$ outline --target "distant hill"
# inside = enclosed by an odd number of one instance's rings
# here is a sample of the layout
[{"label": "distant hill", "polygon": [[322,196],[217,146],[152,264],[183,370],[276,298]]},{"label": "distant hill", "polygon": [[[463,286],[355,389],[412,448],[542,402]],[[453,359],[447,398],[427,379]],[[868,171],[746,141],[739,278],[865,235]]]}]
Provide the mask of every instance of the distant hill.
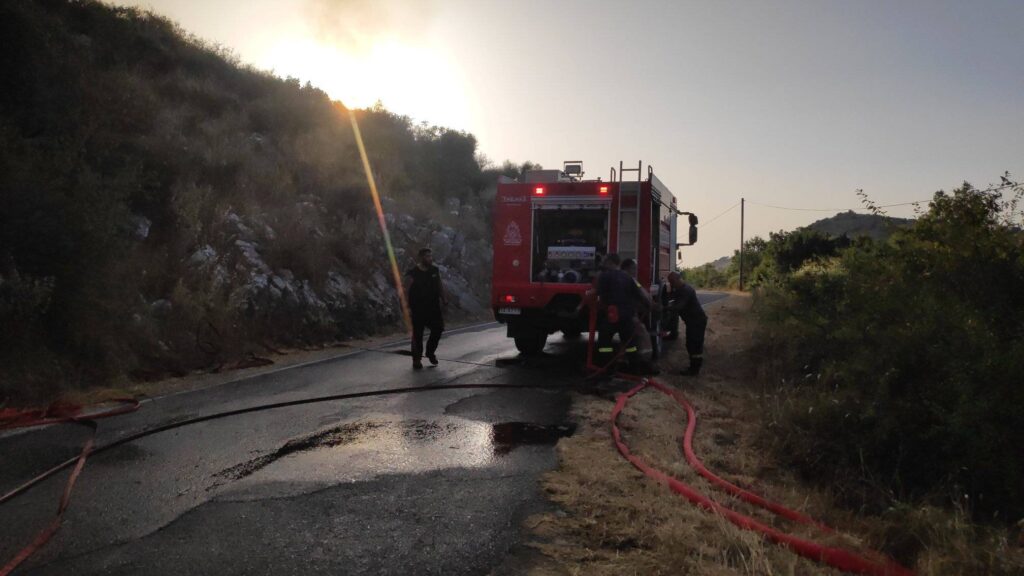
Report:
[{"label": "distant hill", "polygon": [[713,268],[719,271],[725,271],[729,266],[732,260],[732,256],[724,256],[720,258],[709,263]]},{"label": "distant hill", "polygon": [[899,228],[908,226],[913,223],[912,219],[897,218],[868,214],[859,214],[852,211],[847,211],[825,219],[819,220],[804,228],[830,236],[837,237],[845,234],[849,237],[869,237],[876,240],[882,240],[889,237],[893,231]]},{"label": "distant hill", "polygon": [[[830,237],[839,237],[845,235],[850,238],[867,237],[876,240],[885,240],[897,229],[909,226],[913,223],[914,219],[897,218],[867,214],[861,214],[851,211],[847,211],[817,221],[802,228],[823,234]],[[730,267],[738,252],[732,255],[721,257],[711,262],[689,269],[687,280],[699,287],[718,287],[729,280],[724,274]]]}]

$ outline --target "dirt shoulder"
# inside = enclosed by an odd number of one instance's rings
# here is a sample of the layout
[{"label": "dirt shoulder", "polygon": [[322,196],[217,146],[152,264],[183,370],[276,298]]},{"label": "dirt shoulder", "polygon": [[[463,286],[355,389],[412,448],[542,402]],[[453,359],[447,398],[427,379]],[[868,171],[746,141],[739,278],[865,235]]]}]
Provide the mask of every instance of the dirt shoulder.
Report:
[{"label": "dirt shoulder", "polygon": [[[838,572],[801,558],[729,523],[719,516],[703,512],[663,486],[643,476],[618,454],[610,438],[609,417],[613,404],[612,395],[578,395],[574,398],[574,416],[579,426],[576,435],[559,442],[560,468],[546,475],[542,485],[559,510],[533,517],[527,523],[542,558],[531,574],[834,574]],[[680,388],[699,412],[694,448],[707,467],[729,480],[783,504],[844,528],[844,519],[835,514],[824,495],[794,487],[800,483],[776,467],[763,445],[762,396],[752,383],[757,380],[750,296],[738,294],[705,307],[710,319],[707,333],[705,373],[695,379],[677,375],[687,362],[682,342],[674,343],[661,363],[663,382]],[[682,457],[680,443],[685,427],[685,415],[669,397],[648,389],[632,399],[619,421],[626,444],[648,463],[682,480],[720,503],[785,530],[822,539],[820,534],[803,530],[717,492],[691,470]],[[829,543],[856,547],[862,543],[856,536],[844,534],[827,539]]]}]

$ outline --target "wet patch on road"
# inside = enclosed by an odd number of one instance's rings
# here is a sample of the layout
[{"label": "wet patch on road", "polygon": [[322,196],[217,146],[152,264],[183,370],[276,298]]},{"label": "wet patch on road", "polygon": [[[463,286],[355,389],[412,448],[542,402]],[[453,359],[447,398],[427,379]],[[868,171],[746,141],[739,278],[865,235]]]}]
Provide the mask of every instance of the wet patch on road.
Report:
[{"label": "wet patch on road", "polygon": [[564,423],[571,402],[569,395],[562,392],[531,389],[502,389],[492,391],[467,396],[445,407],[444,413],[448,415],[487,422],[518,421],[542,424]]},{"label": "wet patch on road", "polygon": [[507,454],[519,446],[528,445],[554,445],[561,438],[570,436],[575,432],[576,424],[560,425],[542,425],[519,422],[506,422],[492,425],[492,439],[495,454],[500,455]]},{"label": "wet patch on road", "polygon": [[459,432],[459,428],[456,424],[449,422],[444,423],[422,420],[407,420],[399,424],[403,435],[406,439],[424,442],[438,440],[455,435]]},{"label": "wet patch on road", "polygon": [[513,369],[525,374],[534,372],[555,385],[561,384],[570,385],[577,383],[581,374],[581,368],[585,360],[585,349],[579,349],[575,346],[564,346],[560,344],[554,347],[555,353],[542,353],[534,355],[523,355],[495,357],[494,362],[495,367]]},{"label": "wet patch on road", "polygon": [[214,479],[221,480],[210,487],[212,489],[228,481],[238,480],[248,476],[282,458],[295,453],[320,448],[337,446],[354,441],[358,436],[368,430],[383,426],[383,423],[365,422],[355,422],[346,424],[325,430],[312,435],[290,440],[274,452],[247,461],[214,474]]},{"label": "wet patch on road", "polygon": [[520,447],[530,447],[546,451],[561,438],[571,435],[575,430],[575,425],[507,421],[494,424],[456,417],[447,416],[434,420],[417,419],[395,420],[385,418],[346,423],[290,440],[273,452],[258,456],[214,474],[211,490],[232,482],[243,481],[242,489],[255,483],[282,485],[292,483],[332,484],[342,481],[362,481],[384,473],[416,473],[453,468],[480,468],[498,465]]}]

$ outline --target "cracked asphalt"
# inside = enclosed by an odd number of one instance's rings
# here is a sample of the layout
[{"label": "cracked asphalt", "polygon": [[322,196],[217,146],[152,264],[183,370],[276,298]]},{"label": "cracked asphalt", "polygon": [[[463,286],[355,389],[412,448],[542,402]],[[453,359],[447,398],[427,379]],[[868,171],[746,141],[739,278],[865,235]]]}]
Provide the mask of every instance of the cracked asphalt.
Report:
[{"label": "cracked asphalt", "polygon": [[[61,530],[15,574],[457,574],[513,573],[530,551],[521,545],[523,519],[549,506],[539,488],[538,476],[557,465],[554,443],[574,430],[568,418],[569,396],[563,389],[451,390],[326,402],[269,410],[200,423],[150,436],[91,457],[78,481]],[[98,446],[139,431],[186,418],[270,403],[385,388],[447,384],[565,384],[579,377],[584,345],[552,336],[542,357],[519,358],[502,325],[489,324],[448,332],[439,349],[440,366],[414,372],[409,357],[395,353],[408,346],[399,343],[374,352],[345,352],[335,358],[145,402],[138,412],[99,422]],[[87,431],[81,427],[62,425],[0,435],[0,494],[51,466],[78,453]],[[0,507],[0,565],[11,558],[51,521],[67,476],[63,472]]]}]

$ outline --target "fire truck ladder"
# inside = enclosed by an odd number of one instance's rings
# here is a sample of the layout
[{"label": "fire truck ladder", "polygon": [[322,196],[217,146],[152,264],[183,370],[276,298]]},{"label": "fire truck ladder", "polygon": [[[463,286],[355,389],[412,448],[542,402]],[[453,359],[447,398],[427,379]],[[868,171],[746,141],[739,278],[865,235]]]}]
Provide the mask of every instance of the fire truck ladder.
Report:
[{"label": "fire truck ladder", "polygon": [[[617,248],[621,259],[631,258],[636,259],[638,255],[637,250],[639,243],[639,221],[640,193],[642,181],[642,161],[639,160],[637,168],[625,168],[621,160],[617,176],[619,184],[618,213],[618,231]],[[626,172],[636,172],[637,176],[636,181],[623,182],[623,177]],[[633,202],[624,202],[624,198],[630,198]]]}]

